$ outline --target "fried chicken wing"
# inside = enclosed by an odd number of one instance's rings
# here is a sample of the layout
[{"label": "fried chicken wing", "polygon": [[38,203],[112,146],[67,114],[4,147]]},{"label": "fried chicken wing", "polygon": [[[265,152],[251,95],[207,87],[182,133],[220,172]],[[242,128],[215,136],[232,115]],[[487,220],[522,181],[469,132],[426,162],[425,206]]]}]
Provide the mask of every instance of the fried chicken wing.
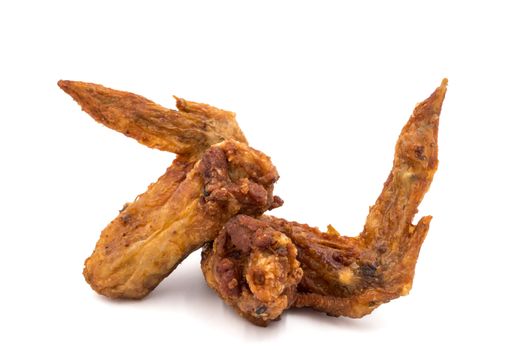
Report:
[{"label": "fried chicken wing", "polygon": [[97,84],[74,81],[60,80],[57,85],[77,101],[80,105],[92,118],[110,128],[135,139],[146,146],[182,155],[190,155],[202,153],[210,146],[221,141],[231,139],[246,143],[246,139],[236,121],[234,113],[222,110],[208,105],[177,98],[178,111],[165,108],[141,96],[132,93],[111,89]]},{"label": "fried chicken wing", "polygon": [[273,229],[268,225],[263,225],[260,221],[245,215],[238,215],[226,224],[213,244],[209,243],[203,248],[202,257],[202,269],[209,286],[214,289],[223,300],[230,305],[243,317],[260,326],[266,326],[269,322],[278,318],[284,310],[290,307],[295,300],[296,288],[302,276],[302,271],[296,258],[297,250],[290,239],[282,233]]},{"label": "fried chicken wing", "polygon": [[[267,157],[243,145],[229,142],[202,155],[210,146],[223,140],[231,139],[246,143],[246,139],[235,120],[235,114],[204,104],[189,101],[176,97],[178,111],[166,109],[140,96],[127,92],[110,89],[97,84],[62,80],[57,84],[69,94],[97,121],[138,141],[147,146],[180,154],[163,176],[132,203],[125,206],[116,219],[104,230],[92,256],[86,260],[84,275],[89,284],[99,293],[116,298],[141,298],[151,290],[188,254],[202,245],[206,240],[213,239],[226,219],[238,211],[256,213],[281,204],[280,199],[271,197],[272,184],[277,178],[277,174]],[[199,191],[208,191],[199,198]]]},{"label": "fried chicken wing", "polygon": [[[278,232],[287,236],[297,249],[297,258],[303,271],[303,276],[295,291],[290,291],[295,285],[278,279],[279,286],[271,285],[272,289],[288,290],[287,298],[294,301],[294,307],[310,307],[334,316],[345,316],[358,318],[368,314],[380,305],[408,293],[411,288],[418,254],[429,228],[430,216],[422,217],[416,226],[412,224],[418,206],[429,188],[438,165],[437,152],[437,138],[439,117],[448,82],[444,79],[441,86],[426,100],[418,105],[402,131],[396,145],[393,168],[375,205],[371,207],[363,232],[357,237],[342,237],[331,225],[326,233],[305,225],[269,216],[263,216],[258,219],[233,218],[226,226],[228,232],[241,232],[248,238],[261,231]],[[235,280],[246,286],[249,277],[244,260],[228,259],[227,270],[221,269],[221,250],[214,245],[213,250],[208,246],[203,255],[202,266],[207,283],[228,303],[239,309],[243,300],[232,298],[227,292],[227,288],[221,286],[220,281],[229,281],[230,271],[234,271]],[[242,316],[259,325],[266,325],[269,318],[264,322],[254,321],[253,308],[250,312],[240,312]],[[274,313],[282,312],[285,308],[277,308]],[[279,255],[273,252],[274,259]]]},{"label": "fried chicken wing", "polygon": [[241,143],[229,140],[213,146],[206,151],[188,173],[186,168],[191,166],[191,162],[179,161],[175,162],[162,177],[134,202],[130,204],[104,229],[91,257],[86,260],[84,274],[87,282],[99,293],[112,298],[142,298],[154,288],[190,253],[215,238],[228,219],[237,214],[259,215],[265,211],[281,204],[280,200],[273,197],[273,184],[278,178],[277,172],[267,156]]}]

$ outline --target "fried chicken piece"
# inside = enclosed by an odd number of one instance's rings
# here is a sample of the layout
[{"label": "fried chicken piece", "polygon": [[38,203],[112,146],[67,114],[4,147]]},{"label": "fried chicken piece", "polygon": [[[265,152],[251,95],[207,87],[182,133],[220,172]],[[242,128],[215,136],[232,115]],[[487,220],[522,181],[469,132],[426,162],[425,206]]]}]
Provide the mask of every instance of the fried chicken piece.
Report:
[{"label": "fried chicken piece", "polygon": [[[233,219],[227,224],[228,232],[240,232],[249,237],[260,231],[277,231],[289,237],[297,249],[297,258],[303,271],[303,277],[293,296],[289,291],[288,300],[294,300],[294,307],[310,307],[333,316],[344,316],[359,318],[370,313],[380,305],[398,297],[408,294],[411,288],[418,254],[429,228],[430,216],[422,217],[416,226],[411,223],[417,211],[418,206],[429,188],[438,165],[437,152],[438,123],[447,83],[446,78],[438,89],[425,101],[417,105],[411,117],[403,129],[397,143],[393,168],[375,205],[371,207],[363,232],[357,237],[343,237],[330,225],[326,234],[306,225],[269,216],[253,219],[246,225],[245,220]],[[209,247],[203,255],[202,266],[207,282],[227,302],[239,309],[240,299],[230,298],[224,290],[217,287],[219,281],[227,276],[230,270],[236,271],[236,280],[246,279],[245,263],[230,259],[227,272],[210,266],[210,261],[218,260],[219,250],[214,248],[212,252]],[[281,289],[294,286],[279,281]],[[255,323],[251,314],[240,314]],[[239,271],[245,274],[238,277]]]},{"label": "fried chicken piece", "polygon": [[268,225],[261,225],[260,221],[245,215],[238,215],[227,223],[213,243],[208,243],[202,251],[202,270],[208,283],[225,302],[231,306],[243,317],[260,326],[265,326],[271,321],[277,319],[284,310],[290,307],[295,300],[296,288],[302,276],[302,271],[296,258],[297,250],[289,238],[280,232],[273,229]]},{"label": "fried chicken piece", "polygon": [[[115,220],[104,230],[92,256],[86,260],[84,272],[87,281],[99,293],[116,298],[141,298],[156,286],[185,256],[216,235],[222,224],[237,211],[255,213],[281,204],[280,199],[271,197],[272,184],[277,178],[277,173],[264,155],[236,143],[226,143],[220,147],[221,151],[211,150],[203,157],[202,153],[212,145],[223,140],[231,139],[246,143],[246,139],[235,120],[235,114],[204,104],[184,100],[176,97],[178,111],[169,110],[135,94],[111,89],[95,84],[62,80],[57,84],[69,94],[97,121],[138,141],[147,146],[180,154],[164,175],[133,203],[126,205]],[[204,158],[184,184],[188,174],[200,157]],[[208,191],[195,203],[200,192],[196,186],[200,186]],[[216,173],[214,165],[220,165],[222,173]],[[157,243],[164,246],[156,247]]]},{"label": "fried chicken piece", "polygon": [[246,139],[236,121],[234,113],[226,111],[204,104],[184,100],[176,96],[178,111],[165,108],[141,96],[132,93],[110,89],[97,84],[74,81],[60,80],[57,85],[77,101],[84,110],[97,121],[112,129],[122,133],[149,147],[183,155],[191,155],[203,153],[209,146],[230,139],[246,143]]},{"label": "fried chicken piece", "polygon": [[230,140],[211,146],[187,174],[185,168],[191,166],[191,162],[176,161],[162,177],[134,202],[130,204],[104,229],[91,257],[86,260],[84,274],[87,282],[99,293],[112,298],[142,298],[158,285],[188,254],[215,238],[225,223],[236,214],[258,215],[281,204],[280,199],[272,197],[273,185],[278,178],[277,172],[267,156],[241,143]]}]

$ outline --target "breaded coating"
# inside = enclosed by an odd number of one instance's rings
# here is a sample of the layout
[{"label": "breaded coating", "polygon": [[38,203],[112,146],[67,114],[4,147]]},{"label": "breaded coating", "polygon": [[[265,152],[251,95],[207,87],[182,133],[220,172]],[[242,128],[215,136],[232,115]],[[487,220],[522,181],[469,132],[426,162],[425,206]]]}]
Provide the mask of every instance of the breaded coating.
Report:
[{"label": "breaded coating", "polygon": [[302,271],[296,258],[297,250],[288,237],[255,219],[245,215],[238,215],[227,223],[213,244],[209,243],[203,248],[201,265],[207,283],[225,302],[231,306],[243,317],[260,326],[265,326],[271,321],[279,318],[282,312],[291,306],[295,300],[296,288],[302,276]]},{"label": "breaded coating", "polygon": [[86,260],[84,274],[87,282],[99,293],[112,298],[142,298],[158,285],[188,254],[215,238],[225,223],[236,214],[260,215],[265,211],[281,204],[280,199],[275,199],[272,193],[274,183],[278,178],[278,173],[268,157],[242,143],[230,140],[214,145],[205,152],[188,173],[186,168],[191,166],[191,162],[176,161],[158,181],[149,187],[147,192],[125,207],[119,215],[103,230],[92,256]]},{"label": "breaded coating", "polygon": [[[289,293],[287,298],[295,300],[294,307],[310,307],[333,316],[344,316],[359,318],[370,313],[380,305],[398,297],[408,294],[411,288],[418,255],[429,228],[430,216],[422,217],[416,225],[411,224],[418,207],[429,187],[438,164],[438,152],[437,141],[439,117],[448,81],[444,80],[439,88],[426,100],[418,105],[402,131],[397,142],[393,168],[375,205],[371,207],[363,232],[357,237],[342,237],[331,225],[326,233],[305,225],[269,216],[249,220],[251,225],[245,225],[235,217],[227,225],[229,232],[242,231],[247,238],[261,230],[274,230],[288,236],[297,250],[297,257],[304,275],[293,296]],[[202,262],[207,283],[217,290],[214,280],[219,280],[220,271],[209,268],[209,261],[219,254],[214,247],[213,252],[207,251]],[[244,264],[231,259],[230,269],[243,271]],[[270,288],[294,288],[291,284],[277,280],[281,284]],[[230,304],[239,307],[223,292],[217,293]],[[251,315],[241,312],[242,316],[255,323]],[[272,258],[265,255],[265,260]]]},{"label": "breaded coating", "polygon": [[141,96],[132,93],[111,89],[97,84],[74,81],[62,80],[58,82],[59,87],[76,100],[79,104],[92,118],[110,128],[135,139],[146,146],[182,155],[191,155],[204,152],[211,145],[230,139],[246,143],[246,139],[236,121],[234,113],[222,110],[208,105],[177,98],[178,111],[165,108]]}]

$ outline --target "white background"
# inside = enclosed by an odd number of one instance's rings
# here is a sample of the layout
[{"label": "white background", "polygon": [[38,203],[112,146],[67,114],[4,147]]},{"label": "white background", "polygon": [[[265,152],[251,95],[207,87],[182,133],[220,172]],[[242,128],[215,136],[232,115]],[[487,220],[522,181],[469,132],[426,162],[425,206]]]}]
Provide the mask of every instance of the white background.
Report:
[{"label": "white background", "polygon": [[[525,12],[517,2],[444,2],[369,1],[361,5],[330,1],[302,2],[193,1],[156,3],[47,1],[3,1],[0,6],[0,92],[1,216],[0,291],[1,348],[106,349],[165,349],[190,347],[219,348],[301,348],[396,349],[476,347],[524,348],[524,180]],[[132,200],[163,173],[174,155],[149,149],[92,121],[55,83],[60,79],[83,80],[138,93],[173,108],[172,94],[235,111],[251,145],[271,156],[281,175],[276,191],[286,203],[272,214],[323,228],[330,223],[348,236],[358,233],[389,172],[396,138],[416,103],[427,97],[445,76],[451,80],[442,113],[440,133],[440,168],[419,212],[435,216],[421,252],[412,293],[383,306],[361,320],[333,318],[307,310],[292,310],[266,329],[253,326],[235,314],[207,288],[199,270],[199,252],[192,255],[147,298],[139,302],[115,302],[96,295],[84,281],[81,270],[103,227],[117,214],[123,203]]]}]

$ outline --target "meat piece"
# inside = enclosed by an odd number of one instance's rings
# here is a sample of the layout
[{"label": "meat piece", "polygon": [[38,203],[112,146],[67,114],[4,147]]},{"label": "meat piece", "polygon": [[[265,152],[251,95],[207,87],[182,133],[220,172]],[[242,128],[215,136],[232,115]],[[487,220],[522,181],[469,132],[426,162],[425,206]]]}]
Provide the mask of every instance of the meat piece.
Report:
[{"label": "meat piece", "polygon": [[[230,139],[246,143],[245,138],[235,120],[235,114],[204,104],[184,100],[176,97],[178,111],[166,109],[140,96],[130,93],[111,89],[95,84],[62,80],[57,84],[78,102],[82,108],[97,121],[138,141],[147,146],[180,154],[165,174],[134,202],[125,206],[115,220],[104,230],[92,256],[86,262],[84,273],[87,281],[99,293],[116,298],[141,298],[157,285],[185,256],[216,235],[222,224],[237,211],[254,213],[283,204],[279,197],[271,198],[272,184],[277,178],[277,174],[267,157],[245,146],[232,142],[228,142],[202,156],[204,152],[212,145],[223,140]],[[194,169],[195,163],[202,157],[202,162]],[[193,169],[191,175],[187,180],[188,172]]]},{"label": "meat piece", "polygon": [[208,243],[202,251],[202,269],[207,282],[227,304],[231,305],[239,314],[258,326],[266,326],[269,322],[278,318],[284,310],[290,307],[295,300],[296,288],[302,276],[302,271],[296,258],[297,250],[288,237],[260,221],[246,215],[238,215],[227,223],[213,244]]},{"label": "meat piece", "polygon": [[[345,316],[358,318],[368,314],[380,305],[408,293],[411,289],[418,254],[429,228],[430,216],[422,217],[416,225],[411,224],[418,206],[429,188],[438,165],[437,152],[438,123],[447,83],[445,79],[439,88],[425,101],[417,105],[411,117],[403,129],[397,143],[393,168],[375,205],[371,207],[363,232],[357,237],[342,237],[331,225],[326,233],[305,225],[269,216],[249,220],[249,225],[235,217],[227,224],[228,232],[242,232],[245,237],[252,237],[258,230],[277,231],[289,237],[297,249],[297,258],[303,271],[303,277],[295,292],[288,292],[288,300],[295,300],[294,307],[310,307],[334,316]],[[214,247],[213,251],[207,250],[202,262],[207,282],[216,290],[222,271],[210,268],[210,261],[218,260],[219,250]],[[228,270],[236,271],[234,275],[247,280],[245,262],[229,259]],[[241,301],[230,297],[223,291],[218,294],[237,309]],[[271,288],[293,288],[294,284],[289,284],[280,281],[280,287],[271,286]],[[253,323],[252,315],[240,312]],[[276,313],[286,308],[275,309]],[[242,242],[242,238],[235,239]]]},{"label": "meat piece", "polygon": [[281,204],[280,199],[275,199],[272,194],[274,182],[278,179],[278,173],[268,157],[242,143],[229,140],[213,146],[203,153],[201,159],[192,166],[192,162],[178,159],[157,182],[149,187],[148,191],[126,207],[122,211],[103,231],[91,257],[86,260],[84,274],[87,282],[99,293],[112,298],[142,298],[158,285],[188,254],[215,238],[225,223],[236,214],[260,215],[265,211]]},{"label": "meat piece", "polygon": [[87,113],[97,121],[112,129],[122,133],[149,147],[183,155],[192,155],[202,153],[210,146],[221,141],[231,139],[246,143],[246,140],[235,119],[235,114],[208,105],[177,98],[178,111],[165,108],[141,96],[127,92],[115,90],[96,84],[75,81],[61,80],[57,85],[74,98]]}]

